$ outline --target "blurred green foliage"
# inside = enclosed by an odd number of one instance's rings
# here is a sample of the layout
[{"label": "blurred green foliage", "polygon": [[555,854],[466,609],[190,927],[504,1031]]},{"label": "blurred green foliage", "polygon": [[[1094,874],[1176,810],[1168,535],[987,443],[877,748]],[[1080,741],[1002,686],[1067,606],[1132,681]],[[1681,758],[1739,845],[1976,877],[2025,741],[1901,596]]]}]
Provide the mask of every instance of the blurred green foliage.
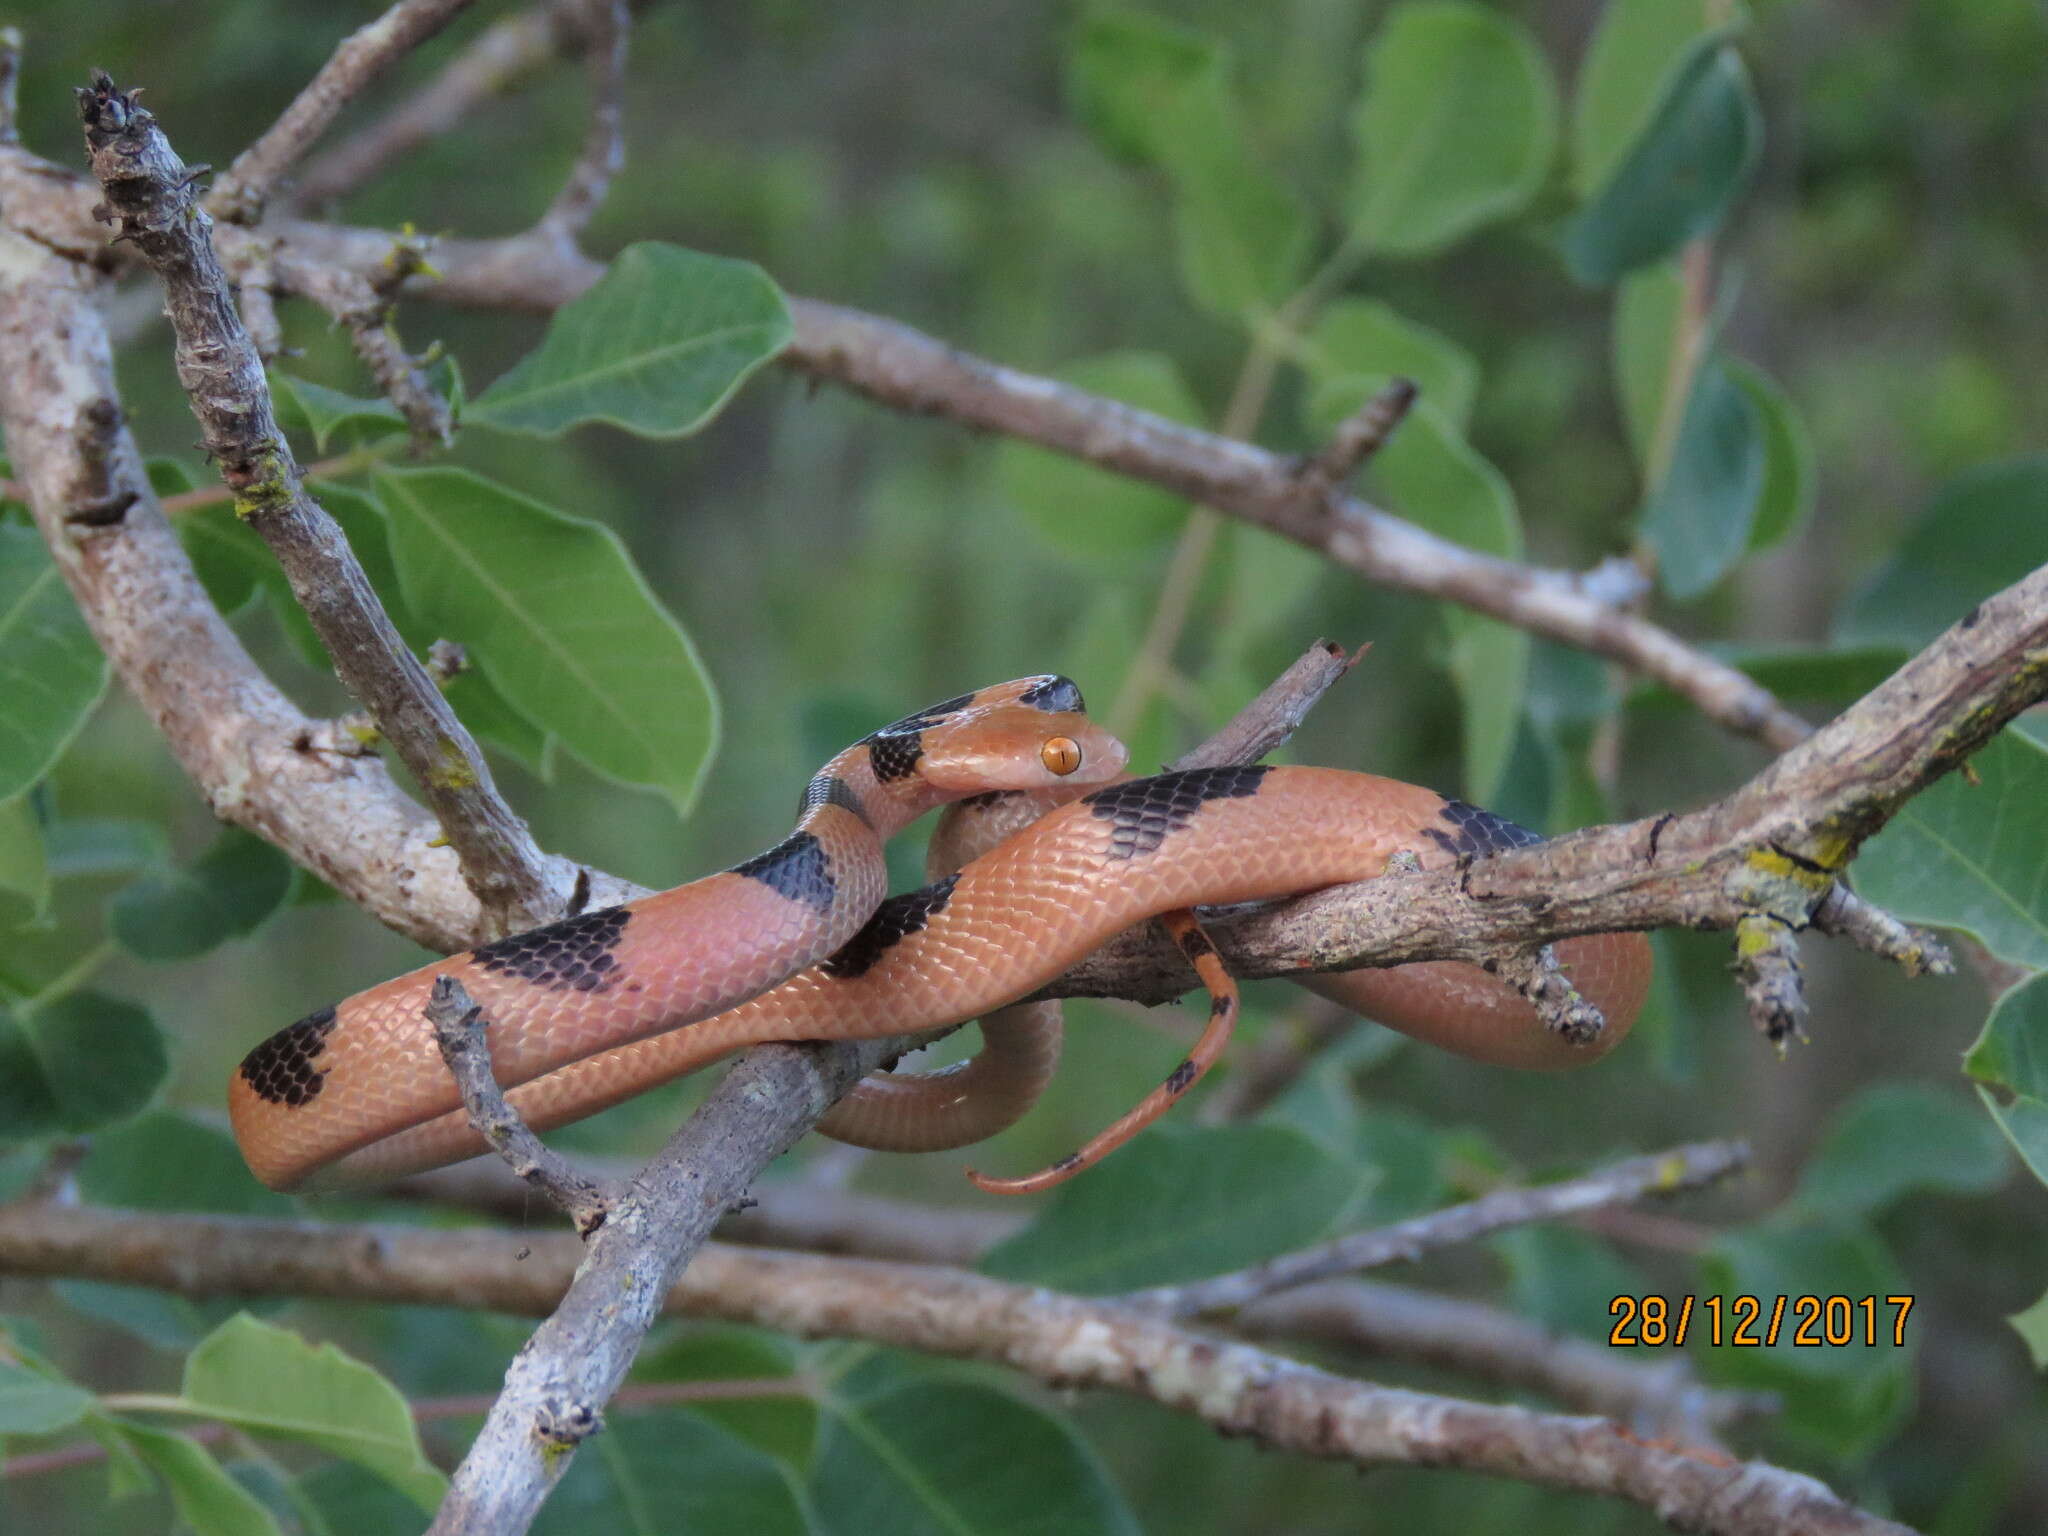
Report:
[{"label": "blurred green foliage", "polygon": [[[1656,618],[1722,650],[1818,719],[2044,553],[2048,322],[2048,23],[2032,0],[1571,0],[1041,6],[650,5],[635,35],[627,165],[588,240],[613,273],[553,321],[407,305],[406,342],[441,342],[474,396],[454,450],[424,468],[324,317],[290,304],[279,403],[308,461],[409,640],[462,639],[475,663],[451,693],[549,847],[666,886],[772,843],[814,764],[874,724],[983,681],[1055,668],[1074,674],[1148,767],[1208,731],[1318,633],[1377,645],[1290,752],[1464,790],[1546,831],[1709,797],[1754,770],[1757,752],[1595,661],[1467,613],[1367,587],[1258,529],[1217,528],[1161,687],[1131,676],[1173,561],[1206,526],[1164,492],[757,370],[787,334],[780,291],[860,305],[1001,361],[1289,453],[1310,451],[1392,375],[1418,379],[1423,403],[1365,477],[1368,494],[1447,540],[1563,568],[1630,550],[1657,568]],[[2048,1180],[2048,1012],[2036,977],[1989,1010],[1978,981],[1916,982],[1812,943],[1816,1043],[1780,1066],[1742,1028],[1719,937],[1671,934],[1641,1043],[1572,1078],[1533,1080],[1447,1060],[1364,1030],[1247,1128],[1156,1133],[1057,1197],[989,1268],[1094,1289],[1183,1277],[1607,1156],[1709,1133],[1750,1136],[1760,1172],[1632,1235],[1535,1229],[1429,1260],[1415,1279],[1603,1340],[1614,1294],[1913,1294],[1905,1348],[1693,1350],[1708,1378],[1781,1394],[1742,1447],[1814,1471],[1855,1501],[1947,1536],[2016,1536],[2048,1526],[2048,1399],[2038,1377],[2048,1198],[2004,1146]],[[419,957],[209,817],[144,717],[116,694],[31,534],[0,510],[0,1141],[96,1133],[77,1178],[87,1199],[147,1207],[275,1213],[216,1129],[222,1075],[254,1039]],[[676,1327],[656,1340],[639,1381],[792,1377],[804,1396],[617,1414],[546,1517],[668,1531],[687,1519],[805,1529],[1005,1529],[1025,1510],[1061,1530],[1364,1529],[1350,1474],[1251,1453],[1142,1403],[1046,1403],[1001,1377],[854,1349]],[[490,1389],[521,1331],[502,1319],[297,1302],[281,1328],[117,1287],[18,1292],[0,1373],[0,1434],[100,1439],[132,1529],[408,1531],[425,1485],[381,1379],[296,1337],[332,1337],[411,1398]],[[95,64],[139,85],[187,161],[228,162],[373,5],[160,7],[27,5],[21,134],[32,151],[78,163],[68,90]],[[1866,894],[2038,970],[2048,849],[2037,747],[2015,735],[1912,809],[1857,868]],[[467,236],[517,232],[545,208],[582,135],[581,74],[562,62],[406,156],[332,213],[351,222]],[[1046,1105],[975,1158],[1008,1169],[1061,1153],[1152,1086],[1174,1049],[1108,1006],[1074,1006],[1067,1066]],[[347,708],[266,552],[221,506],[179,519],[209,592],[308,709]],[[1645,1512],[1453,1473],[1377,1474],[1368,1528],[1647,1532]],[[145,284],[115,296],[126,407],[166,494],[208,483]],[[78,1391],[200,1396],[256,1436],[223,1459]],[[284,1373],[328,1372],[330,1418],[285,1435],[356,1460],[279,1459],[248,1399]],[[102,1528],[104,1484],[77,1472],[0,1485],[0,1511],[55,1530]],[[643,1149],[673,1123],[685,1086],[567,1133],[571,1147]],[[468,18],[349,112],[345,135],[415,89],[502,12]],[[869,1160],[861,1182],[909,1198],[960,1199],[955,1158]],[[1293,1026],[1296,998],[1254,995],[1245,1033]],[[1468,1393],[1473,1384],[1422,1367],[1370,1361],[1372,1375]]]}]

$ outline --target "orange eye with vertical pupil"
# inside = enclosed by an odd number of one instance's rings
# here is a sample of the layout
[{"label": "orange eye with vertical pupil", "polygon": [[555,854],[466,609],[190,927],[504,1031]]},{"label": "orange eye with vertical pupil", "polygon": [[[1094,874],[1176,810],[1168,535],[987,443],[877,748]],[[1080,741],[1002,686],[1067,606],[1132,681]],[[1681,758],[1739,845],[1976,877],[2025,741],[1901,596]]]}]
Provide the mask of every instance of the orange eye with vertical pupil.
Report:
[{"label": "orange eye with vertical pupil", "polygon": [[1073,739],[1063,736],[1058,736],[1046,740],[1041,749],[1041,759],[1044,765],[1051,773],[1061,776],[1069,775],[1078,769],[1082,760],[1081,748]]}]

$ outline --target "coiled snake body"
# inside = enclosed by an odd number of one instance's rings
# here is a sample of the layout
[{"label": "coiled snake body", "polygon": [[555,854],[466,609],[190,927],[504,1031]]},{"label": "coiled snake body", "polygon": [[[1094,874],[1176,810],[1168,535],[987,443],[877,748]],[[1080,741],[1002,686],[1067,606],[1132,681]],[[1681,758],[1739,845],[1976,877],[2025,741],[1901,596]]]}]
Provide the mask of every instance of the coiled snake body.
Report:
[{"label": "coiled snake body", "polygon": [[[1109,784],[1048,812],[944,880],[881,902],[880,838],[932,804],[995,790],[1034,790],[1039,803],[1117,776],[1124,752],[1081,714],[1079,692],[1063,678],[1011,682],[919,713],[848,750],[814,780],[796,836],[737,869],[626,906],[588,914],[430,965],[300,1021],[253,1050],[232,1081],[230,1105],[237,1138],[256,1175],[277,1188],[364,1182],[450,1162],[486,1150],[465,1117],[422,1012],[434,976],[457,974],[489,1017],[494,1069],[511,1102],[538,1131],[590,1114],[752,1043],[890,1036],[982,1016],[1032,992],[1128,926],[1191,907],[1269,899],[1379,876],[1403,849],[1427,867],[1533,840],[1510,823],[1412,784],[1333,768],[1207,768]],[[1316,985],[1385,1023],[1477,1059],[1539,1070],[1591,1061],[1625,1036],[1646,991],[1650,957],[1640,934],[1601,934],[1559,945],[1573,983],[1608,1019],[1593,1046],[1573,1046],[1545,1028],[1522,997],[1472,965],[1424,964],[1314,978]],[[1049,1070],[1044,1042],[1029,1026],[991,1039],[993,1059],[981,1072],[871,1079],[822,1126],[845,1139],[905,1149],[958,1145],[990,1135],[1021,1113]],[[1188,1068],[1163,1084],[1176,1094],[1195,1073]]]}]

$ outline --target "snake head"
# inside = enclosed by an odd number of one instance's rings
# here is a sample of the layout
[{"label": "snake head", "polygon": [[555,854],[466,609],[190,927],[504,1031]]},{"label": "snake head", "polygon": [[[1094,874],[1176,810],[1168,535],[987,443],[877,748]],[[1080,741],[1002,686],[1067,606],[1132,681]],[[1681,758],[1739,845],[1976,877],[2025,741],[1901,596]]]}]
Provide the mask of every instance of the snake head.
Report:
[{"label": "snake head", "polygon": [[1120,741],[1086,715],[1079,690],[1066,678],[1037,676],[981,691],[969,705],[922,728],[916,771],[932,786],[953,795],[1105,784],[1116,778],[1127,764],[1128,751]]}]

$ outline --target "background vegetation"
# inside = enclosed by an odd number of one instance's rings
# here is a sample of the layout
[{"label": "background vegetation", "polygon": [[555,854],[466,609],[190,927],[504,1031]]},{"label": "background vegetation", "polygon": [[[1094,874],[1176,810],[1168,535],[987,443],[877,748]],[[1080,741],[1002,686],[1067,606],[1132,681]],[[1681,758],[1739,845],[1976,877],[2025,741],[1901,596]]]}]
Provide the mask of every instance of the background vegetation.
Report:
[{"label": "background vegetation", "polygon": [[[1155,2],[1144,12],[906,3],[757,4],[648,7],[635,33],[626,166],[585,244],[599,256],[651,240],[756,263],[781,289],[902,319],[967,350],[1290,451],[1309,451],[1388,374],[1417,377],[1424,403],[1366,479],[1375,501],[1456,541],[1567,569],[1630,553],[1657,572],[1649,608],[1821,720],[1995,588],[2048,559],[2043,242],[2048,240],[2048,22],[2028,0],[1767,3]],[[661,887],[773,843],[813,765],[877,723],[981,681],[1066,670],[1147,765],[1200,738],[1319,633],[1375,649],[1290,748],[1294,760],[1367,768],[1465,793],[1546,832],[1710,798],[1755,771],[1762,751],[1604,663],[1351,577],[1310,554],[1141,486],[762,370],[700,436],[582,424],[635,408],[612,398],[520,410],[520,381],[573,375],[530,318],[409,306],[407,342],[441,341],[471,393],[470,424],[429,470],[392,450],[330,497],[411,633],[468,640],[483,673],[456,696],[544,846]],[[1616,1058],[1559,1080],[1481,1069],[1361,1028],[1251,1128],[1164,1131],[1045,1205],[1047,1227],[994,1267],[1059,1283],[1117,1257],[1077,1221],[1207,1135],[1276,1136],[1206,1160],[1215,1199],[1302,1211],[1303,1236],[1410,1215],[1496,1186],[1695,1136],[1747,1136],[1754,1173],[1659,1219],[1527,1229],[1431,1260],[1403,1280],[1501,1303],[1565,1333],[1604,1340],[1615,1293],[1913,1293],[1906,1349],[1690,1351],[1707,1379],[1781,1394],[1742,1445],[1941,1536],[2029,1532],[2048,1524],[2047,1197],[1958,1068],[1998,987],[2018,985],[1970,1065],[2042,1174],[2048,1135],[2031,1130],[2048,961],[2048,761],[2020,730],[1985,755],[1981,788],[1945,784],[1857,864],[1859,890],[1907,916],[1970,927],[1993,957],[1952,980],[1913,983],[1841,945],[1807,944],[1815,1039],[1779,1058],[1745,1027],[1723,935],[1666,934],[1652,1013]],[[222,836],[142,714],[120,693],[31,720],[61,753],[0,786],[0,1052],[0,1178],[23,1188],[58,1140],[90,1128],[77,1186],[99,1202],[274,1213],[219,1132],[221,1082],[243,1050],[280,1024],[424,958],[242,834]],[[1071,1529],[1646,1531],[1644,1512],[1448,1472],[1346,1472],[1258,1454],[1142,1403],[1033,1397],[991,1374],[674,1325],[642,1365],[644,1379],[793,1372],[832,1382],[824,1400],[618,1417],[543,1519],[563,1531],[642,1498],[641,1529],[668,1530],[648,1448],[688,1442],[800,1483],[821,1528],[871,1474],[855,1443],[904,1403],[919,1444],[942,1416],[1023,1445],[1090,1491]],[[227,163],[373,7],[157,6],[27,7],[21,136],[50,159],[78,164],[70,89],[95,64],[140,85],[187,160]],[[413,153],[334,212],[351,222],[475,236],[519,231],[546,205],[582,134],[582,78],[565,64]],[[9,1335],[93,1391],[197,1396],[186,1355],[232,1312],[113,1287],[0,1281]],[[1053,1097],[975,1161],[1020,1170],[1067,1149],[1157,1080],[1187,1019],[1077,1004]],[[300,1302],[259,1312],[362,1357],[413,1400],[493,1390],[523,1327],[489,1316]],[[437,528],[519,586],[611,548],[492,487],[614,530],[649,589],[608,567],[610,717],[582,715],[560,614],[497,630],[490,603],[434,555]],[[264,664],[312,710],[348,707],[219,506],[187,514],[188,543]],[[169,490],[208,483],[146,281],[116,296],[126,406]],[[280,1519],[350,1531],[408,1528],[352,1466],[234,1442],[222,1454]],[[303,460],[403,438],[320,392],[373,392],[323,315],[284,309]],[[0,1512],[40,1529],[107,1529],[100,1470],[0,1482]],[[51,678],[77,703],[98,696],[96,667],[58,634],[43,651],[0,648],[0,718]],[[568,1148],[645,1151],[675,1122],[687,1084],[562,1135]],[[965,1202],[957,1157],[861,1159],[855,1185],[924,1202]],[[32,1102],[69,1018],[98,1020],[90,1103]],[[0,612],[39,613],[32,535],[0,516]],[[773,346],[775,291],[732,269],[688,269],[757,322]],[[426,47],[352,121],[425,81],[484,21]],[[122,1528],[162,1529],[172,1506],[134,1470]],[[1304,1000],[1257,988],[1245,1034],[1290,1027]],[[1470,1394],[1472,1382],[1376,1363],[1374,1374]],[[464,1443],[460,1417],[427,1426],[430,1451]],[[1252,1152],[1302,1163],[1283,1189]]]}]

